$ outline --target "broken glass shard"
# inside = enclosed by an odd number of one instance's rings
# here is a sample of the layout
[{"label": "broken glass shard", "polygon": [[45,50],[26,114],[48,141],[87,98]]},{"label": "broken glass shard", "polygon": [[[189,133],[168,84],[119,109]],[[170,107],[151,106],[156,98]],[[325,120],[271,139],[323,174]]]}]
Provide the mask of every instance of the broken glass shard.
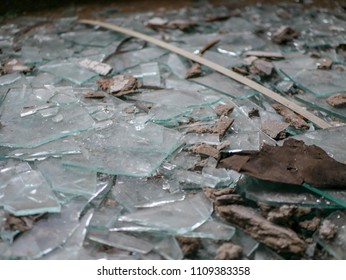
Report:
[{"label": "broken glass shard", "polygon": [[233,180],[229,173],[226,169],[220,168],[216,168],[217,162],[217,160],[211,157],[209,157],[205,165],[202,170],[202,174],[204,177],[217,179],[220,182],[216,185],[220,187],[222,186],[226,186],[230,185],[233,181]]},{"label": "broken glass shard", "polygon": [[221,93],[234,98],[248,98],[257,94],[256,93],[255,91],[251,89],[241,85],[229,78],[218,73],[213,73],[208,75],[201,77],[190,79],[190,80],[194,82],[202,85],[208,88],[210,88]]},{"label": "broken glass shard", "polygon": [[297,74],[295,70],[286,69],[284,72],[297,86],[308,92],[312,93],[317,96],[324,96],[344,92],[346,91],[346,81],[344,78],[344,73],[336,71],[328,70],[330,71],[320,70],[304,69],[297,72]]},{"label": "broken glass shard", "polygon": [[143,85],[145,86],[149,86],[160,87],[161,85],[161,81],[159,65],[157,62],[151,62],[149,63],[144,63],[140,65],[142,73],[142,77]]},{"label": "broken glass shard", "polygon": [[129,211],[134,212],[136,208],[144,208],[153,207],[169,203],[176,201],[180,201],[184,199],[185,195],[184,193],[178,193],[172,194],[167,191],[163,189],[165,182],[162,178],[138,178],[122,176],[118,176],[115,186],[113,188],[112,193],[115,199],[123,206]]},{"label": "broken glass shard", "polygon": [[0,256],[7,259],[37,259],[50,252],[62,245],[67,241],[78,227],[79,223],[78,219],[82,210],[85,205],[85,200],[76,200],[71,202],[62,208],[61,213],[53,214],[50,215],[46,218],[39,220],[31,230],[23,233],[20,237],[16,239],[14,243],[6,246],[2,252],[0,252]]},{"label": "broken glass shard", "polygon": [[57,115],[50,117],[43,117],[42,115],[36,114],[29,115],[23,118],[19,114],[22,105],[18,103],[17,95],[15,91],[8,94],[4,102],[4,108],[2,116],[2,121],[5,126],[1,129],[0,134],[1,138],[0,145],[11,147],[22,147],[29,148],[38,146],[74,133],[89,129],[94,125],[94,122],[84,108],[77,104],[59,107],[59,112]]},{"label": "broken glass shard", "polygon": [[330,254],[337,259],[342,260],[346,258],[346,216],[345,211],[338,211],[329,215],[324,221],[328,221],[336,227],[336,232],[335,236],[329,239],[325,237],[318,231],[313,236],[316,241]]},{"label": "broken glass shard", "polygon": [[48,181],[49,181],[53,189],[53,190],[66,193],[80,195],[88,197],[92,196],[96,191],[96,172],[93,171],[70,168],[63,166],[60,159],[55,159],[49,158],[37,164],[37,167]]},{"label": "broken glass shard", "polygon": [[243,176],[241,180],[238,183],[237,187],[245,194],[246,198],[256,201],[263,202],[270,205],[276,205],[291,204],[306,207],[314,207],[330,209],[340,208],[341,207],[319,195],[317,195],[305,189],[304,187],[297,185],[279,184],[255,179],[248,176]]},{"label": "broken glass shard", "polygon": [[185,190],[197,189],[201,189],[205,187],[215,188],[219,186],[220,182],[222,182],[222,180],[216,177],[206,176],[204,176],[195,172],[191,171],[183,170],[177,170],[174,175],[174,179],[180,184],[182,189]]},{"label": "broken glass shard", "polygon": [[138,238],[129,234],[118,232],[103,231],[99,230],[93,230],[89,232],[88,237],[89,239],[98,243],[125,250],[132,252],[136,252],[146,254],[150,252],[153,248],[152,244],[140,238]]},{"label": "broken glass shard", "polygon": [[48,72],[55,75],[57,77],[70,81],[79,85],[83,84],[97,75],[95,72],[86,69],[78,65],[77,61],[76,63],[66,61],[64,62],[56,62],[48,63],[39,67],[39,70],[44,72]]},{"label": "broken glass shard", "polygon": [[[45,179],[39,171],[29,169],[26,164],[19,164],[14,167],[10,166],[1,170],[2,180],[1,178],[0,193],[0,205],[4,207],[5,210],[17,216],[26,215],[32,215],[47,212],[60,212],[60,205],[57,200],[47,181]],[[11,178],[8,177],[12,174]]]},{"label": "broken glass shard", "polygon": [[133,124],[122,122],[118,122],[111,126],[101,130],[91,132],[81,136],[80,143],[82,156],[70,156],[64,160],[64,164],[75,167],[88,169],[111,174],[142,177],[149,176],[157,169],[165,158],[174,151],[180,139],[180,133],[152,123],[140,124]]},{"label": "broken glass shard", "polygon": [[78,226],[71,236],[71,237],[67,239],[66,243],[44,256],[40,259],[49,260],[72,260],[70,259],[79,260],[90,259],[89,250],[84,248],[83,245],[87,232],[87,228],[90,222],[93,212],[94,211],[90,211],[84,215],[81,219]]},{"label": "broken glass shard", "polygon": [[196,229],[190,232],[188,232],[184,234],[183,233],[182,236],[195,238],[207,238],[217,240],[231,240],[234,235],[236,230],[233,226],[227,225],[212,219],[206,221],[206,222]]},{"label": "broken glass shard", "polygon": [[182,201],[175,202],[167,204],[166,205],[139,210],[133,213],[127,214],[120,217],[118,221],[132,222],[143,226],[153,228],[151,229],[176,234],[183,234],[197,228],[205,222],[210,216],[213,210],[212,204],[203,193],[197,193],[199,194],[188,196]]},{"label": "broken glass shard", "polygon": [[21,79],[22,76],[18,73],[11,73],[13,74],[9,74],[1,76],[0,77],[0,86],[3,86],[11,84],[20,79]]},{"label": "broken glass shard", "polygon": [[73,42],[74,43],[87,46],[102,47],[106,47],[111,44],[115,41],[120,37],[117,33],[113,32],[95,31],[86,30],[86,31],[82,30],[80,31],[65,33],[64,32],[61,36],[64,40]]},{"label": "broken glass shard", "polygon": [[90,222],[89,227],[92,229],[107,230],[113,227],[116,222],[118,218],[121,214],[124,208],[122,206],[118,206],[112,207],[108,206],[110,207],[103,207],[99,209],[95,209]]},{"label": "broken glass shard", "polygon": [[169,260],[179,260],[183,259],[184,256],[179,244],[175,238],[176,237],[170,236],[168,236],[164,238],[154,246],[154,250],[157,252],[166,259]]}]

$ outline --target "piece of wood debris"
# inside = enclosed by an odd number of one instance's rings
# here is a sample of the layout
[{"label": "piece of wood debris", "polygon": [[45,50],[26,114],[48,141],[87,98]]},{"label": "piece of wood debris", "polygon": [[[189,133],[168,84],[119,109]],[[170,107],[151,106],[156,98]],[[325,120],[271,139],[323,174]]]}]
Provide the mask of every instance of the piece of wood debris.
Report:
[{"label": "piece of wood debris", "polygon": [[8,74],[17,72],[24,73],[30,72],[33,68],[34,67],[27,66],[17,59],[11,59],[7,61],[6,61],[2,67],[0,67],[0,74]]},{"label": "piece of wood debris", "polygon": [[279,226],[267,220],[252,208],[239,205],[227,205],[225,206],[220,206],[216,207],[217,213],[224,219],[229,222],[237,225],[243,229],[255,239],[280,252],[285,253],[303,254],[306,248],[306,243],[291,229]]},{"label": "piece of wood debris", "polygon": [[218,133],[221,139],[221,137],[223,137],[231,125],[233,124],[234,120],[233,118],[229,118],[229,117],[224,116],[222,117],[216,121],[215,125],[211,126],[193,126],[187,129],[187,132],[206,133]]},{"label": "piece of wood debris", "polygon": [[193,153],[212,157],[216,159],[219,157],[219,153],[216,147],[212,145],[203,143],[202,144],[198,144],[191,146],[188,150]]},{"label": "piece of wood debris", "polygon": [[230,104],[220,104],[215,107],[215,113],[219,116],[227,116],[231,113],[232,113],[234,109],[234,105]]},{"label": "piece of wood debris", "polygon": [[252,108],[248,113],[248,117],[251,118],[256,117],[260,117],[260,114],[258,108]]},{"label": "piece of wood debris", "polygon": [[79,62],[79,65],[88,69],[92,70],[97,73],[103,76],[105,76],[111,72],[113,68],[110,65],[96,61],[92,61],[92,60],[86,58]]},{"label": "piece of wood debris", "polygon": [[330,221],[328,220],[324,220],[319,230],[319,237],[323,239],[333,239],[337,233],[337,226]]},{"label": "piece of wood debris", "polygon": [[254,56],[255,57],[271,58],[280,59],[284,58],[284,55],[280,52],[276,52],[258,51],[248,51],[243,54],[248,57]]},{"label": "piece of wood debris", "polygon": [[326,101],[329,105],[337,108],[341,108],[346,107],[346,93],[342,93],[344,94],[337,94],[329,96],[326,100]]},{"label": "piece of wood debris", "polygon": [[88,93],[84,93],[83,96],[84,98],[99,99],[103,99],[105,96],[106,95],[102,92],[86,92]]},{"label": "piece of wood debris", "polygon": [[333,64],[333,60],[329,58],[324,58],[320,59],[317,63],[317,68],[323,70],[329,70],[331,69]]},{"label": "piece of wood debris", "polygon": [[194,78],[200,76],[202,74],[201,65],[198,63],[193,63],[193,65],[186,71],[185,78],[186,79]]},{"label": "piece of wood debris", "polygon": [[187,257],[196,254],[198,251],[202,246],[201,242],[198,238],[194,238],[181,236],[177,236],[176,238],[182,250],[185,257]]},{"label": "piece of wood debris", "polygon": [[258,71],[254,71],[251,70],[251,72],[254,72],[256,75],[257,73],[268,76],[272,74],[273,69],[273,65],[271,62],[261,59],[257,59],[253,61],[252,65],[253,67],[251,68],[252,70],[254,66],[256,68],[254,69]]},{"label": "piece of wood debris", "polygon": [[236,203],[237,204],[243,204],[245,200],[244,199],[241,195],[237,194],[235,188],[227,188],[219,190],[218,189],[208,188],[204,188],[203,190],[206,195],[214,204],[218,206],[223,205],[228,205]]},{"label": "piece of wood debris", "polygon": [[234,244],[230,242],[226,242],[228,243],[223,243],[218,249],[216,253],[215,259],[218,260],[238,260],[242,259],[243,249],[241,246]]},{"label": "piece of wood debris", "polygon": [[274,120],[270,120],[268,119],[263,122],[261,126],[262,131],[269,136],[274,139],[283,138],[281,137],[284,132],[284,131],[289,125],[288,123]]},{"label": "piece of wood debris", "polygon": [[299,226],[305,230],[312,231],[310,232],[315,232],[318,228],[320,224],[320,221],[321,219],[317,217],[314,217],[314,218],[310,220],[306,220],[299,222]]},{"label": "piece of wood debris", "polygon": [[137,79],[132,76],[126,75],[118,75],[109,79],[101,80],[97,81],[97,85],[103,90],[107,91],[110,94],[112,94],[116,96],[120,96],[129,93],[131,93],[138,88],[138,83]]},{"label": "piece of wood debris", "polygon": [[279,44],[283,44],[294,39],[295,38],[299,36],[299,33],[295,31],[295,30],[288,26],[281,26],[274,34],[272,39],[275,43]]},{"label": "piece of wood debris", "polygon": [[279,114],[283,116],[288,123],[298,129],[307,129],[310,127],[309,125],[302,117],[295,113],[293,111],[282,105],[277,103],[278,104],[273,104],[272,106]]}]

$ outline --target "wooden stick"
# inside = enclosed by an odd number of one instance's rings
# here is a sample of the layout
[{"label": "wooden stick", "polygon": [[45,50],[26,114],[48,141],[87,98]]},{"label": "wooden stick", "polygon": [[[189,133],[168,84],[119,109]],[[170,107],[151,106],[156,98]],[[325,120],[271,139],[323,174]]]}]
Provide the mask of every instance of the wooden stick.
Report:
[{"label": "wooden stick", "polygon": [[187,58],[204,65],[241,83],[269,97],[285,106],[299,114],[312,122],[319,127],[323,129],[331,127],[329,123],[316,116],[303,108],[297,104],[289,100],[269,89],[235,72],[209,60],[185,50],[177,47],[173,45],[160,40],[138,32],[125,28],[115,25],[103,22],[92,20],[81,20],[78,22],[82,23],[101,27],[135,37],[156,45]]}]

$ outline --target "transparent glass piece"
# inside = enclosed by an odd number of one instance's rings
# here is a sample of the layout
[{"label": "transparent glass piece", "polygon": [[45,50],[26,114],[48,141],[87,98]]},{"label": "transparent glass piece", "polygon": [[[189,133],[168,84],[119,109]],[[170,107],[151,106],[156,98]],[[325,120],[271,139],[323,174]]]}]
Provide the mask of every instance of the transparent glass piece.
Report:
[{"label": "transparent glass piece", "polygon": [[78,226],[71,236],[71,237],[67,239],[66,243],[41,258],[41,259],[46,260],[81,260],[90,258],[88,250],[83,247],[83,245],[87,232],[87,228],[90,222],[91,218],[93,214],[93,211],[90,211],[84,215],[81,219]]},{"label": "transparent glass piece", "polygon": [[204,86],[185,80],[171,78],[167,78],[166,80],[165,78],[165,85],[167,89],[184,90],[189,89],[189,91],[199,92],[206,89]]},{"label": "transparent glass piece", "polygon": [[143,85],[148,86],[155,86],[160,87],[161,85],[161,79],[159,66],[157,62],[151,62],[149,63],[145,63],[140,65],[142,73],[142,75]]},{"label": "transparent glass piece", "polygon": [[[303,95],[299,95],[295,96],[296,99],[306,104],[310,107],[326,112],[329,116],[334,116],[343,120],[346,121],[346,108],[344,107],[339,107],[341,108],[334,107],[328,104],[326,101],[328,97],[327,96],[323,96],[319,97],[309,93],[307,93]],[[346,88],[345,86],[345,90],[342,90],[346,92]],[[345,85],[346,86],[346,82]]]},{"label": "transparent glass piece", "polygon": [[242,54],[244,52],[261,48],[265,45],[265,41],[264,41],[255,35],[250,33],[245,33],[241,34],[237,34],[233,35],[231,34],[217,46],[217,50],[221,53],[226,54],[233,56],[238,56]]},{"label": "transparent glass piece", "polygon": [[304,69],[298,72],[287,69],[284,72],[296,85],[300,87],[304,90],[312,93],[317,96],[324,96],[344,92],[346,91],[346,82],[344,78],[344,73],[336,71],[330,70],[329,71],[321,70]]},{"label": "transparent glass piece", "polygon": [[[344,142],[346,138],[346,126],[340,126],[338,127],[334,127],[321,130],[318,130],[299,135],[294,136],[293,138],[299,140],[303,140],[306,145],[314,145],[318,146],[328,153],[328,155],[337,160],[344,163],[346,162],[346,154]],[[278,142],[281,144],[283,142]]]},{"label": "transparent glass piece", "polygon": [[92,230],[88,235],[89,239],[98,243],[125,250],[132,252],[136,252],[146,254],[153,250],[153,245],[149,242],[126,233],[96,230]]},{"label": "transparent glass piece", "polygon": [[73,42],[74,43],[82,45],[98,47],[106,47],[111,44],[118,39],[119,39],[119,35],[118,34],[114,32],[95,31],[85,30],[87,31],[82,30],[80,31],[65,33],[64,32],[61,36],[64,40]]},{"label": "transparent glass piece", "polygon": [[152,115],[151,121],[155,123],[165,125],[175,120],[178,122],[180,116],[187,115],[191,112],[191,110],[183,107],[178,106],[160,105],[155,105],[157,106],[153,106],[150,110],[150,114]]},{"label": "transparent glass piece", "polygon": [[18,104],[18,100],[16,94],[8,94],[4,102],[4,108],[2,116],[2,121],[5,125],[0,131],[0,145],[4,146],[29,148],[38,146],[74,133],[89,129],[94,125],[94,122],[87,112],[79,104],[74,104],[67,106],[63,106],[59,108],[59,114],[52,117],[43,117],[39,114],[33,114],[22,118],[18,113],[21,109],[22,105]]},{"label": "transparent glass piece", "polygon": [[198,193],[198,194],[186,197],[183,201],[174,202],[162,206],[139,210],[133,213],[127,214],[120,217],[118,221],[132,222],[165,232],[176,234],[182,234],[195,229],[204,223],[210,216],[213,210],[212,204],[203,193]]},{"label": "transparent glass piece", "polygon": [[202,172],[203,177],[212,178],[219,180],[218,186],[226,186],[230,185],[233,181],[233,180],[229,173],[225,169],[221,168],[216,168],[217,162],[217,160],[211,157],[209,157],[205,166],[203,167]]},{"label": "transparent glass piece", "polygon": [[129,211],[134,212],[136,208],[144,208],[153,207],[165,204],[183,200],[186,194],[182,193],[178,193],[172,194],[167,191],[163,189],[165,182],[161,177],[161,179],[151,178],[137,178],[122,176],[118,176],[115,186],[113,188],[112,193],[115,199],[123,206]]},{"label": "transparent glass piece", "polygon": [[88,197],[92,196],[96,191],[96,172],[94,171],[83,170],[72,168],[67,167],[62,165],[61,159],[55,159],[49,158],[37,164],[36,166],[50,183],[53,189],[53,190],[61,192],[80,195]]},{"label": "transparent glass piece", "polygon": [[40,48],[33,46],[22,46],[21,51],[21,60],[26,64],[32,64],[41,63],[43,60],[43,54],[40,53]]},{"label": "transparent glass piece", "polygon": [[284,72],[288,71],[292,71],[292,73],[296,73],[301,70],[304,69],[312,69],[310,70],[316,69],[317,65],[316,64],[318,60],[318,59],[313,58],[308,55],[300,53],[301,52],[295,52],[291,53],[284,53],[285,59],[277,61],[273,61],[273,64],[277,70],[280,70]]},{"label": "transparent glass piece", "polygon": [[252,258],[250,259],[259,260],[284,260],[284,258],[283,258],[271,249],[265,245],[263,244],[259,244],[258,248],[256,250],[253,254]]},{"label": "transparent glass piece", "polygon": [[179,244],[175,238],[176,237],[170,236],[168,236],[164,238],[154,246],[155,251],[157,252],[166,259],[169,260],[182,260],[184,256]]},{"label": "transparent glass piece", "polygon": [[49,215],[47,218],[39,220],[31,230],[25,232],[17,238],[13,244],[6,246],[2,252],[0,252],[0,257],[4,259],[38,259],[54,250],[65,243],[71,236],[79,226],[79,218],[81,211],[85,205],[85,200],[80,201],[76,200],[61,208],[61,213],[53,214]]},{"label": "transparent glass piece", "polygon": [[0,77],[0,86],[3,86],[11,84],[15,82],[20,79],[21,79],[22,76],[18,73],[11,73],[13,74],[9,74],[1,76]]},{"label": "transparent glass piece", "polygon": [[224,67],[231,68],[237,66],[239,66],[243,64],[243,61],[240,59],[236,57],[221,53],[212,51],[206,51],[203,55],[203,57],[207,59]]},{"label": "transparent glass piece", "polygon": [[6,154],[6,158],[14,158],[29,161],[41,160],[46,158],[50,156],[55,157],[61,157],[62,155],[73,154],[81,154],[80,149],[76,142],[70,138],[62,138],[37,147],[36,148],[16,149]]},{"label": "transparent glass piece", "polygon": [[236,230],[233,226],[227,225],[217,221],[211,219],[206,221],[206,222],[196,229],[190,232],[184,234],[182,235],[186,237],[201,238],[207,238],[217,240],[231,240],[234,235]]},{"label": "transparent glass piece", "polygon": [[297,185],[279,184],[267,181],[258,180],[254,178],[247,176],[243,176],[241,180],[238,183],[237,187],[245,194],[246,198],[259,202],[263,202],[270,205],[279,205],[288,204],[306,207],[311,207],[331,209],[340,208],[338,205],[319,195],[317,195],[307,190],[302,186]]},{"label": "transparent glass piece", "polygon": [[197,121],[205,121],[212,120],[217,118],[217,116],[215,112],[212,108],[208,106],[203,106],[205,107],[194,108],[190,114],[187,115]]},{"label": "transparent glass piece", "polygon": [[205,187],[215,188],[219,186],[221,181],[219,178],[207,176],[204,176],[195,172],[191,171],[181,170],[177,170],[174,175],[174,179],[180,184],[182,189],[186,190],[195,189],[201,189]]},{"label": "transparent glass piece", "polygon": [[346,220],[346,216],[345,211],[336,211],[329,215],[325,220],[330,222],[336,226],[337,230],[335,237],[331,239],[327,239],[321,238],[318,231],[314,234],[313,238],[330,254],[337,259],[342,260],[346,260],[346,226],[345,228]]},{"label": "transparent glass piece", "polygon": [[64,79],[80,85],[86,82],[96,76],[97,74],[94,72],[84,68],[78,65],[78,63],[68,62],[61,62],[57,63],[53,62],[55,63],[49,63],[39,67],[39,70],[44,72],[48,72],[55,75],[56,77]]},{"label": "transparent glass piece", "polygon": [[178,167],[182,169],[191,169],[195,167],[195,165],[201,161],[201,159],[200,155],[196,154],[189,153],[189,152],[182,151],[167,159],[170,163],[174,165],[174,167]]},{"label": "transparent glass piece", "polygon": [[69,156],[63,163],[69,166],[83,168],[111,174],[144,177],[149,176],[157,169],[165,158],[174,151],[180,139],[180,133],[152,123],[138,124],[132,124],[120,122],[101,130],[91,132],[82,137],[80,142],[83,156]]},{"label": "transparent glass piece", "polygon": [[131,68],[140,64],[152,61],[162,56],[167,53],[167,51],[160,48],[155,47],[151,47],[132,52],[127,52],[118,54],[110,58],[107,62],[109,65],[113,66],[114,71],[120,72],[125,70],[126,69]]},{"label": "transparent glass piece", "polygon": [[242,247],[243,249],[243,255],[249,258],[258,248],[260,244],[260,243],[254,239],[249,235],[246,233],[241,229],[237,227],[236,226],[236,231],[231,241],[236,244]]},{"label": "transparent glass piece", "polygon": [[[249,21],[246,19],[239,17],[231,17],[231,18],[222,23],[221,29],[225,32],[253,32],[256,30],[256,25],[250,21]],[[251,33],[250,34],[246,33],[244,33],[245,37],[245,39],[247,38],[246,35],[251,35]]]},{"label": "transparent glass piece", "polygon": [[182,141],[186,142],[186,144],[191,145],[203,143],[212,145],[216,145],[220,144],[219,135],[215,133],[202,133],[204,134],[196,133],[188,133],[183,136]]},{"label": "transparent glass piece", "polygon": [[117,206],[113,207],[103,207],[100,209],[95,209],[89,225],[90,228],[92,229],[107,230],[113,227],[116,222],[118,218],[121,214],[123,210],[123,206]]},{"label": "transparent glass piece", "polygon": [[214,73],[201,77],[190,79],[192,81],[202,85],[208,88],[210,88],[221,93],[234,98],[247,98],[252,96],[256,94],[257,93],[253,90],[239,84],[233,80],[229,78],[218,73]]},{"label": "transparent glass piece", "polygon": [[57,200],[47,181],[45,179],[40,172],[33,170],[19,170],[22,165],[16,166],[15,171],[10,180],[6,180],[9,174],[15,170],[1,170],[1,174],[5,175],[5,179],[0,186],[0,205],[4,207],[5,210],[17,216],[26,215],[32,215],[47,212],[60,212],[60,205]]},{"label": "transparent glass piece", "polygon": [[[172,53],[170,53],[168,57],[167,64],[170,68],[173,74],[176,76],[181,79],[184,79],[185,77],[186,72],[188,68],[184,63],[181,58],[181,57],[176,54]],[[168,87],[167,85],[167,81],[166,83],[166,87]]]},{"label": "transparent glass piece", "polygon": [[220,98],[212,95],[202,94],[196,92],[172,90],[163,89],[165,90],[160,90],[148,93],[144,93],[140,95],[134,97],[134,99],[143,101],[170,106],[174,106],[186,108],[189,107],[193,107],[209,105],[219,102]]},{"label": "transparent glass piece", "polygon": [[10,161],[6,161],[0,162],[0,175],[1,173],[0,180],[0,188],[1,188],[11,179],[16,175],[31,170],[31,166],[28,163],[24,162],[19,162],[12,160],[8,160]]}]

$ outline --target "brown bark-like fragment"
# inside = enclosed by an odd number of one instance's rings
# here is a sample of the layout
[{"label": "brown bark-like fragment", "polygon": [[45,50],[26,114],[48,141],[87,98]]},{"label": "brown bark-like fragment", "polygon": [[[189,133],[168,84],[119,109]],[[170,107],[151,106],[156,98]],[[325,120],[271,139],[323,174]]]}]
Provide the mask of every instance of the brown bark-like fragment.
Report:
[{"label": "brown bark-like fragment", "polygon": [[234,109],[234,105],[230,104],[220,104],[216,106],[215,111],[218,116],[227,116],[231,113],[232,113]]},{"label": "brown bark-like fragment", "polygon": [[0,63],[0,75],[3,74],[8,74],[12,73],[19,72],[25,73],[30,71],[34,68],[25,65],[17,59],[11,59],[7,61],[6,61],[2,67]]},{"label": "brown bark-like fragment", "polygon": [[122,95],[125,93],[129,93],[133,91],[138,88],[138,83],[137,79],[132,76],[126,75],[118,75],[109,79],[101,80],[97,81],[97,85],[103,90],[107,91],[110,94],[112,94],[116,96]]},{"label": "brown bark-like fragment", "polygon": [[261,127],[262,131],[272,138],[275,139],[281,138],[280,137],[280,136],[289,125],[289,124],[284,122],[273,120],[267,120],[263,122]]},{"label": "brown bark-like fragment", "polygon": [[215,158],[217,159],[219,155],[219,153],[217,149],[213,146],[208,144],[206,144],[202,143],[204,144],[199,144],[193,145],[193,146],[189,148],[189,152],[190,151],[194,153],[206,156],[210,156]]},{"label": "brown bark-like fragment", "polygon": [[344,94],[338,94],[332,95],[326,99],[326,102],[330,105],[337,108],[341,108],[346,107],[346,93],[342,93]]},{"label": "brown bark-like fragment", "polygon": [[185,75],[185,79],[189,79],[192,78],[197,77],[202,74],[201,65],[198,63],[194,63],[187,71]]},{"label": "brown bark-like fragment", "polygon": [[261,57],[268,58],[272,58],[279,59],[284,58],[283,54],[279,52],[275,52],[259,51],[248,51],[243,55],[248,56]]},{"label": "brown bark-like fragment", "polygon": [[276,147],[265,144],[259,152],[239,152],[220,160],[217,167],[221,168],[232,169],[237,171],[260,179],[291,184],[300,185],[305,182],[313,186],[322,188],[345,189],[346,185],[346,165],[339,162],[330,157],[324,150],[314,145],[309,146],[304,144],[304,142],[289,138],[284,142],[283,146]]},{"label": "brown bark-like fragment", "polygon": [[329,58],[324,58],[320,60],[317,63],[317,68],[323,70],[330,70],[333,64],[333,61]]},{"label": "brown bark-like fragment", "polygon": [[273,104],[272,106],[279,114],[283,116],[288,123],[298,129],[307,129],[310,127],[308,123],[300,116],[295,113],[294,112],[283,105],[276,103],[278,104]]},{"label": "brown bark-like fragment", "polygon": [[216,208],[218,214],[227,221],[235,224],[242,228],[255,239],[280,252],[284,253],[303,254],[306,248],[306,245],[304,241],[298,237],[296,233],[290,229],[279,226],[267,220],[256,212],[254,209],[239,205],[229,205],[225,206],[220,206]]},{"label": "brown bark-like fragment", "polygon": [[291,27],[287,26],[281,26],[274,34],[272,39],[275,43],[280,44],[282,44],[292,40],[297,37],[298,37],[299,33],[292,29]]},{"label": "brown bark-like fragment", "polygon": [[328,220],[324,220],[319,230],[319,237],[323,239],[333,239],[337,233],[337,226],[330,221]]},{"label": "brown bark-like fragment", "polygon": [[204,188],[204,192],[209,199],[216,205],[218,206],[223,205],[227,205],[236,203],[237,204],[243,204],[245,200],[238,194],[235,193],[235,189],[233,188],[227,188],[220,190],[218,190],[210,188]]},{"label": "brown bark-like fragment", "polygon": [[187,257],[196,254],[201,247],[202,246],[200,240],[196,238],[185,237],[181,236],[177,236],[176,238],[182,250],[185,257]]},{"label": "brown bark-like fragment", "polygon": [[223,117],[221,117],[217,122],[215,126],[213,127],[213,131],[214,133],[218,133],[220,137],[223,137],[231,125],[233,124],[234,120],[233,118]]},{"label": "brown bark-like fragment", "polygon": [[273,65],[272,63],[262,59],[257,59],[253,61],[252,66],[254,67],[250,68],[250,69],[253,74],[257,74],[264,75],[268,76],[272,74],[273,69]]},{"label": "brown bark-like fragment", "polygon": [[314,219],[309,220],[305,220],[299,223],[299,226],[304,229],[309,231],[314,232],[318,229],[320,222],[320,218],[316,217],[312,218]]},{"label": "brown bark-like fragment", "polygon": [[86,98],[97,99],[101,99],[105,97],[105,94],[102,92],[88,92],[82,95],[84,96],[82,97]]},{"label": "brown bark-like fragment", "polygon": [[242,259],[243,249],[243,248],[238,245],[237,245],[230,242],[228,243],[223,243],[218,249],[215,258],[217,260],[238,260]]}]

